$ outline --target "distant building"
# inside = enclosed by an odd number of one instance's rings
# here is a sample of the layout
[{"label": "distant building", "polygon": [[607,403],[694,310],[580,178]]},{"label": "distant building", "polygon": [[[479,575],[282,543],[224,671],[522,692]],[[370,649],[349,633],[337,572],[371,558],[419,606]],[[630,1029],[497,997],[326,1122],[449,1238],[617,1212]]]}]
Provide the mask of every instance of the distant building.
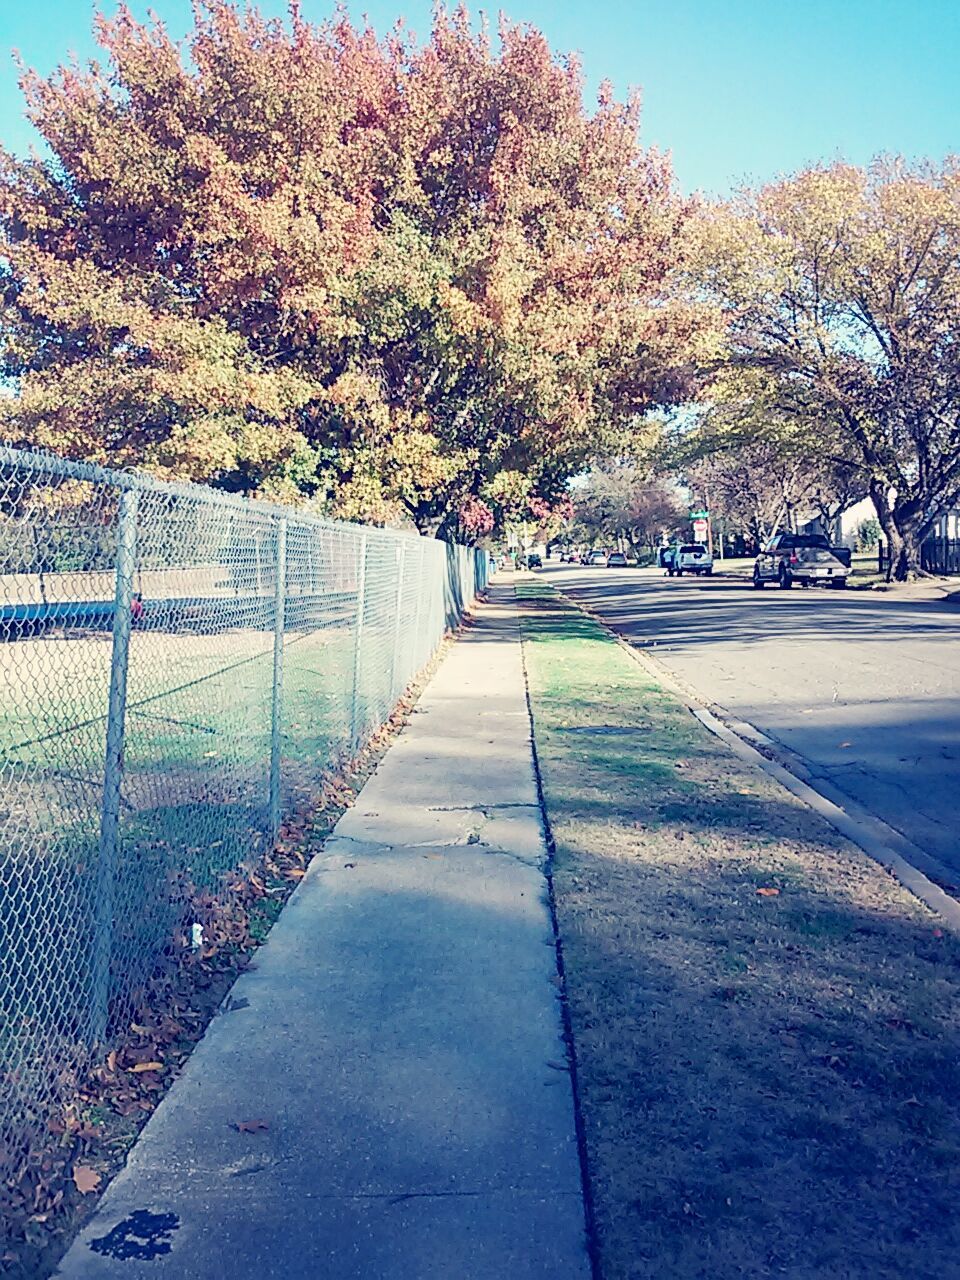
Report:
[{"label": "distant building", "polygon": [[801,514],[798,523],[798,532],[810,534],[815,533],[825,534],[833,544],[854,548],[857,532],[862,524],[871,520],[876,520],[876,510],[871,498],[864,498],[830,521],[825,522],[820,515]]}]

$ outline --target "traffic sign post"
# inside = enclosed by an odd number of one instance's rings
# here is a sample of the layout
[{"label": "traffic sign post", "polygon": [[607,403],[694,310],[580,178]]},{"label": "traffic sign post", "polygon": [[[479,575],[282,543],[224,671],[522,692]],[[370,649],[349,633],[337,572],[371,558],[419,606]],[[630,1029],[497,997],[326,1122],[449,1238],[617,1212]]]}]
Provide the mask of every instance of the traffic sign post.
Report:
[{"label": "traffic sign post", "polygon": [[713,552],[712,529],[708,510],[689,511],[693,525],[694,539],[698,542],[705,542],[712,557]]}]

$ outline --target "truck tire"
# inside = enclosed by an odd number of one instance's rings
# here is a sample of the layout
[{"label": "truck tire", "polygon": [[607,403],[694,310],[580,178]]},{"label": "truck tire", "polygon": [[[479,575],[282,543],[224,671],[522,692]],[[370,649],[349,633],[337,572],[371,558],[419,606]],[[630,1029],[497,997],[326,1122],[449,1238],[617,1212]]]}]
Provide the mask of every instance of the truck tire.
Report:
[{"label": "truck tire", "polygon": [[756,589],[763,589],[766,585],[761,575],[757,566],[754,566],[753,575],[753,587]]},{"label": "truck tire", "polygon": [[790,589],[793,585],[793,578],[789,571],[783,563],[781,563],[778,574],[779,585],[781,589]]}]

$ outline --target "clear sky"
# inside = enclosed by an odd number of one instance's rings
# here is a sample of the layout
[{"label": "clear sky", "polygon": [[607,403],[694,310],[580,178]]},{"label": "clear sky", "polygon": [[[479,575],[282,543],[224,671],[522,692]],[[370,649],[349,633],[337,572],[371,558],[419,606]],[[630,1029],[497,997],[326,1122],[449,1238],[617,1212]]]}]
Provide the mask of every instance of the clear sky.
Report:
[{"label": "clear sky", "polygon": [[[644,91],[643,138],[671,151],[682,188],[722,194],[744,181],[763,181],[811,162],[839,157],[862,163],[881,150],[937,159],[960,150],[960,0],[632,0],[600,0],[594,4],[560,0],[504,0],[508,17],[541,27],[556,51],[580,53],[591,93],[602,79],[611,78],[619,96],[635,85]],[[23,118],[16,70],[8,51],[17,47],[29,65],[46,72],[73,51],[83,59],[93,55],[90,0],[0,0],[0,142],[20,152],[30,147],[31,129]],[[387,30],[399,15],[421,37],[430,30],[430,0],[352,0],[347,7],[356,18],[366,12],[379,30]],[[152,6],[177,39],[191,26],[189,0],[153,0]],[[333,5],[322,0],[303,0],[304,15],[314,20],[330,15]],[[262,11],[283,14],[286,0],[263,0]],[[148,3],[132,0],[133,12],[144,17]],[[113,12],[114,0],[103,0],[106,12]]]}]

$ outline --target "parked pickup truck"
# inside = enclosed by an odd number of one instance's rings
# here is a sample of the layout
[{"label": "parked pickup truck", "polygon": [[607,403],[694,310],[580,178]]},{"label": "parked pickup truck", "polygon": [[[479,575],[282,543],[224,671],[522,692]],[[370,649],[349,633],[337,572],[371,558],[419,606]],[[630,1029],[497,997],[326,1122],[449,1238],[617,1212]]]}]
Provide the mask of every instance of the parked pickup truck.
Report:
[{"label": "parked pickup truck", "polygon": [[753,586],[761,589],[769,582],[778,582],[781,588],[788,589],[797,581],[805,586],[815,583],[825,583],[837,588],[845,588],[850,570],[851,553],[848,548],[831,546],[825,535],[781,533],[773,537],[757,557],[753,572]]},{"label": "parked pickup truck", "polygon": [[668,576],[682,576],[683,572],[711,576],[713,571],[713,560],[712,555],[706,545],[697,543],[678,544],[674,547],[672,560],[667,566]]}]

